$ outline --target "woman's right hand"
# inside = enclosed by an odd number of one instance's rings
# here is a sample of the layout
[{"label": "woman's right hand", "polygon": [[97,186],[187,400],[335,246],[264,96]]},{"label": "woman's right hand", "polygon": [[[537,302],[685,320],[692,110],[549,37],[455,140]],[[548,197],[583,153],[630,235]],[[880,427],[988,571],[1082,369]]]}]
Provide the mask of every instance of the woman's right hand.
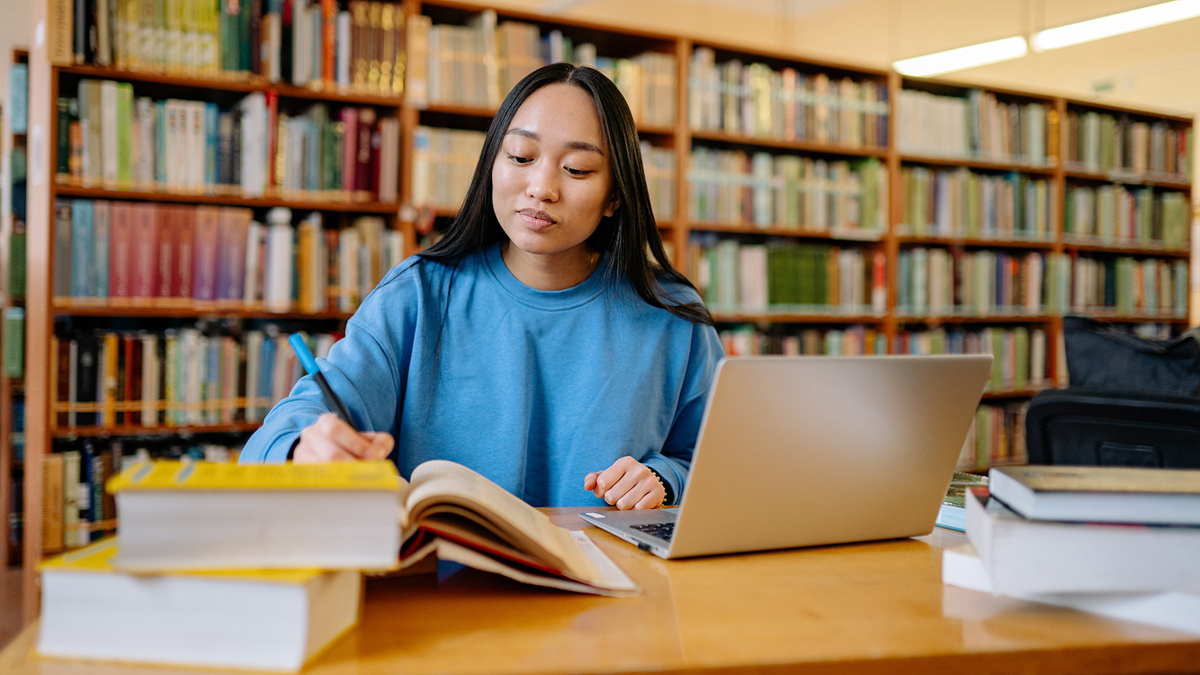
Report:
[{"label": "woman's right hand", "polygon": [[333,413],[323,413],[316,422],[302,430],[299,441],[293,454],[293,463],[319,463],[340,461],[379,460],[385,459],[390,453],[394,445],[394,438],[388,432],[358,432]]}]

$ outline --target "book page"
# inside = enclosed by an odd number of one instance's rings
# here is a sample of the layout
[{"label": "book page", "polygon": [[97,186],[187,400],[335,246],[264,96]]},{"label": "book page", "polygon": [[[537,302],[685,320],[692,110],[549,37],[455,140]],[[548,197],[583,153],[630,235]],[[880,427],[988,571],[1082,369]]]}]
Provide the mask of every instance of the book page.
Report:
[{"label": "book page", "polygon": [[483,571],[495,573],[523,583],[577,592],[617,597],[632,597],[640,594],[640,588],[635,584],[581,532],[571,532],[572,540],[589,560],[601,563],[599,567],[604,570],[597,578],[597,583],[583,583],[530,571],[521,570],[478,551],[441,539],[436,540],[438,559],[454,562]]},{"label": "book page", "polygon": [[546,516],[475,471],[456,463],[442,460],[432,460],[419,465],[413,472],[405,504],[408,514],[404,534],[406,538],[426,514],[444,510],[446,505],[463,507],[452,512],[464,516],[495,532],[514,546],[538,557],[545,557],[547,563],[574,579],[590,583],[600,580],[601,575],[567,530],[554,526]]}]

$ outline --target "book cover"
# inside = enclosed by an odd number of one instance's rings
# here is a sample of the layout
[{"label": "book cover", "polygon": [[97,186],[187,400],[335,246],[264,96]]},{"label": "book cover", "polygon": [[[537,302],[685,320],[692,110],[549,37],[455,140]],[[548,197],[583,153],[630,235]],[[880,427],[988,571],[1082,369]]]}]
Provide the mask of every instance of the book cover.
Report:
[{"label": "book cover", "polygon": [[196,306],[203,307],[215,307],[217,285],[216,275],[218,271],[220,211],[218,207],[201,205],[194,208],[194,263],[192,287],[192,297]]},{"label": "book cover", "polygon": [[1120,467],[1050,466],[995,467],[991,472],[992,494],[1021,515],[1040,520],[1057,520],[1083,522],[1108,522],[1200,525],[1200,470]]},{"label": "book cover", "polygon": [[130,306],[132,296],[130,276],[135,269],[131,262],[131,248],[137,244],[133,234],[132,204],[125,202],[113,202],[110,209],[109,262],[108,266],[109,278],[109,291],[108,296],[110,306],[119,307]]},{"label": "book cover", "polygon": [[[156,303],[163,284],[160,275],[160,264],[163,258],[162,251],[163,242],[159,230],[159,205],[151,203],[134,203],[126,206],[126,212],[132,223],[132,240],[130,258],[133,264],[129,290],[130,304],[134,306],[150,306]],[[169,266],[169,252],[167,259]]]},{"label": "book cover", "polygon": [[64,549],[64,521],[65,505],[63,455],[59,453],[48,453],[43,458],[42,545],[43,553],[55,553]]}]

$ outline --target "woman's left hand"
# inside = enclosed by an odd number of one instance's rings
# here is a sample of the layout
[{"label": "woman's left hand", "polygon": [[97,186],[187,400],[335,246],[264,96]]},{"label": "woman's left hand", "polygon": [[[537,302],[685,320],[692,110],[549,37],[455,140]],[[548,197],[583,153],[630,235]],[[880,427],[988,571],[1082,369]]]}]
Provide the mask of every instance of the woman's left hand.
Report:
[{"label": "woman's left hand", "polygon": [[652,509],[661,506],[665,498],[665,489],[651,470],[630,456],[619,458],[611,467],[601,472],[594,472],[585,475],[584,488],[621,510],[642,509]]}]

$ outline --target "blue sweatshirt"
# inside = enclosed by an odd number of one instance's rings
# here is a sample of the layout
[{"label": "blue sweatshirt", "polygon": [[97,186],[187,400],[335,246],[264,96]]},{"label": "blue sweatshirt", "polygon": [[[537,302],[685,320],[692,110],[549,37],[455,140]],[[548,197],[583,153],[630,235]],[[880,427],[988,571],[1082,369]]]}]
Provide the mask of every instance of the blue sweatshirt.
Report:
[{"label": "blue sweatshirt", "polygon": [[[644,302],[625,280],[611,286],[603,280],[603,265],[584,282],[561,291],[541,291],[525,286],[508,271],[498,246],[467,257],[454,267],[413,257],[391,271],[347,323],[346,335],[317,364],[361,431],[388,431],[397,439],[393,456],[403,477],[427,459],[447,459],[469,466],[534,506],[598,506],[604,502],[583,488],[585,474],[606,469],[627,454],[661,474],[677,499],[681,496],[715,368],[723,353],[714,327],[690,322]],[[283,462],[300,432],[328,410],[312,377],[305,376],[270,413],[242,450],[241,462]],[[692,289],[677,285],[667,289],[682,301],[701,301]]]}]

